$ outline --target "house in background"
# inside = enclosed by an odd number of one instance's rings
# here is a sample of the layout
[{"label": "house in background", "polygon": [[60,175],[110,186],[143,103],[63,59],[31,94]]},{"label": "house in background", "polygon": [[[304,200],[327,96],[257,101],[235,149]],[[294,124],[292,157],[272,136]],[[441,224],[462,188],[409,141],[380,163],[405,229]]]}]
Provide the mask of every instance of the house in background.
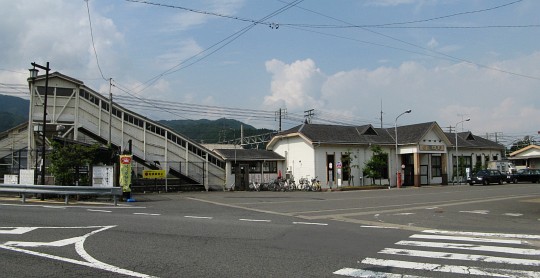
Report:
[{"label": "house in background", "polygon": [[536,169],[540,169],[540,146],[536,145],[530,145],[528,146],[513,152],[509,155],[508,159],[513,162],[517,169],[529,168]]},{"label": "house in background", "polygon": [[[488,166],[490,161],[501,161],[504,159],[505,147],[501,144],[473,134],[469,131],[465,132],[451,133],[445,133],[447,137],[452,143],[453,145],[449,152],[451,164],[448,165],[452,167],[449,173],[456,173],[457,161],[456,157],[460,157],[459,164],[460,172],[461,176],[467,176],[466,169],[469,169],[469,174],[478,170],[489,168]],[[451,180],[456,181],[456,175],[453,174]]]},{"label": "house in background", "polygon": [[[455,133],[444,133],[435,121],[392,128],[376,128],[372,125],[356,126],[327,125],[317,124],[303,124],[277,134],[268,144],[266,148],[279,154],[285,158],[286,172],[294,176],[296,181],[301,178],[318,178],[325,187],[344,185],[360,185],[371,184],[371,181],[366,179],[363,169],[365,165],[373,156],[372,146],[376,145],[381,147],[382,151],[387,154],[387,166],[382,172],[382,184],[396,186],[398,182],[397,172],[403,177],[399,181],[404,185],[412,185],[417,186],[433,184],[448,184],[449,180],[454,180],[457,172],[451,165],[457,165],[455,142]],[[475,154],[481,154],[480,161],[493,158],[501,159],[504,149],[502,145],[473,135],[469,132],[457,134],[457,153],[460,159],[468,162],[460,164],[460,170],[470,166],[479,159]],[[463,170],[461,180],[465,179]]]},{"label": "house in background", "polygon": [[229,190],[234,184],[234,190],[249,190],[249,182],[256,182],[261,183],[274,181],[282,173],[281,171],[284,167],[285,158],[274,152],[265,150],[253,149],[244,149],[240,146],[234,146],[234,148],[225,148],[217,146],[213,151],[225,161],[225,181],[224,190]]}]

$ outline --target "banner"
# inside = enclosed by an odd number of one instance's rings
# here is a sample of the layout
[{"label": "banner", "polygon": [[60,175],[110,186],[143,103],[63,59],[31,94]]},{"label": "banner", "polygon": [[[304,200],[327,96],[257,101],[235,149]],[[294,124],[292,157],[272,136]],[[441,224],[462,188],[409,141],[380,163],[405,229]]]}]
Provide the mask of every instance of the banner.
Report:
[{"label": "banner", "polygon": [[119,183],[123,192],[131,192],[131,169],[132,155],[120,155],[120,164]]}]

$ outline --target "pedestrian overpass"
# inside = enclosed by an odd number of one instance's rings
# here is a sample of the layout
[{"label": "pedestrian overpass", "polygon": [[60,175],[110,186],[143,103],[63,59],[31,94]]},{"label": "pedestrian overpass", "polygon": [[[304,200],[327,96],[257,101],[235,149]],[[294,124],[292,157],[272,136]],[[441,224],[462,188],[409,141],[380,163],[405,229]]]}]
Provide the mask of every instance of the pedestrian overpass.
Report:
[{"label": "pedestrian overpass", "polygon": [[[140,178],[144,169],[159,169],[166,170],[167,176],[179,183],[203,186],[207,190],[211,188],[223,188],[225,181],[225,162],[217,155],[199,144],[163,125],[116,104],[112,100],[85,86],[83,82],[68,76],[56,72],[49,75],[47,93],[45,98],[45,75],[28,79],[30,91],[30,108],[28,124],[17,127],[0,137],[0,158],[11,157],[13,162],[19,150],[26,149],[25,159],[20,159],[19,164],[26,159],[26,169],[39,168],[42,155],[41,151],[43,131],[45,134],[46,147],[54,137],[88,143],[98,143],[125,151],[130,148],[133,155],[135,174]],[[44,131],[43,124],[43,112],[44,102],[47,107],[47,117]],[[134,103],[141,100],[133,99]]]}]

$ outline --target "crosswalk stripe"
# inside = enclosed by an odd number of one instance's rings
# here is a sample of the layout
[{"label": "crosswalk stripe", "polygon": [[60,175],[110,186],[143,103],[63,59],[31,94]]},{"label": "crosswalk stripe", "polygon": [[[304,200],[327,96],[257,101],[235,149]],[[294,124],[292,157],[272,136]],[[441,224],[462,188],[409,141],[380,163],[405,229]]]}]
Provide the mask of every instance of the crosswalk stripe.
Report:
[{"label": "crosswalk stripe", "polygon": [[471,232],[456,231],[436,230],[424,230],[423,233],[436,234],[456,235],[471,236],[489,237],[498,238],[511,238],[532,239],[536,239],[540,240],[540,235],[520,234],[513,234],[493,233]]},{"label": "crosswalk stripe", "polygon": [[[397,241],[394,245],[399,246],[406,246],[410,248],[385,248],[377,253],[389,256],[397,256],[403,258],[418,258],[419,262],[403,260],[373,258],[369,257],[364,259],[360,263],[371,266],[365,269],[344,268],[333,273],[351,277],[413,277],[398,272],[425,271],[463,275],[477,275],[482,276],[540,278],[540,273],[536,267],[540,267],[540,250],[527,241],[540,239],[540,235],[514,234],[468,232],[437,230],[425,230],[421,233],[411,235],[408,240]],[[501,265],[511,265],[515,268],[521,266],[530,269],[511,269],[458,265],[465,262],[475,265],[482,263],[492,264],[492,266]],[[372,271],[374,265],[380,268],[385,267],[391,273]],[[504,255],[492,256],[485,254],[474,254],[474,252],[485,252],[500,253]],[[421,262],[421,258],[428,258],[432,260],[440,260],[433,263]],[[444,249],[466,250],[467,251],[448,252]],[[452,261],[457,262],[455,265],[445,263]],[[512,254],[515,256],[505,257],[504,254]],[[530,271],[531,266],[536,271]],[[428,250],[427,248],[436,250]]]},{"label": "crosswalk stripe", "polygon": [[378,253],[385,254],[419,257],[438,259],[455,260],[459,260],[481,262],[492,263],[511,264],[515,265],[536,266],[540,266],[540,260],[522,259],[491,256],[468,254],[463,254],[442,252],[430,251],[411,250],[407,249],[386,248]]},{"label": "crosswalk stripe", "polygon": [[482,245],[466,244],[444,243],[436,242],[414,241],[408,241],[404,240],[396,243],[396,245],[411,246],[427,247],[440,248],[445,248],[465,250],[483,251],[504,253],[524,255],[540,255],[540,250],[519,248],[510,247],[490,246]]},{"label": "crosswalk stripe", "polygon": [[351,277],[374,278],[424,278],[420,276],[409,275],[397,274],[383,272],[379,272],[368,270],[359,269],[351,268],[344,268],[337,271],[333,272],[333,274]]},{"label": "crosswalk stripe", "polygon": [[372,258],[367,258],[362,261],[362,263],[371,265],[409,269],[449,273],[460,274],[473,275],[506,277],[527,278],[536,278],[540,277],[540,273],[538,272],[520,270],[504,269],[486,268],[472,267],[453,265],[445,265],[429,263],[420,263],[407,261],[391,260],[387,260]]},{"label": "crosswalk stripe", "polygon": [[454,236],[434,235],[419,234],[415,234],[410,237],[410,238],[421,239],[428,239],[447,240],[462,241],[475,242],[492,243],[515,244],[527,244],[527,241],[525,241],[517,239],[495,239],[475,237]]}]

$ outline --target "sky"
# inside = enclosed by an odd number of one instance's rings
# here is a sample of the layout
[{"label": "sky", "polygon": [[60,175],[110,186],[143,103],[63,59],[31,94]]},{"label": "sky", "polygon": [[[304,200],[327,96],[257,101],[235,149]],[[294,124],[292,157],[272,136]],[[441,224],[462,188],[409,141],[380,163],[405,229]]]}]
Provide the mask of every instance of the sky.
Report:
[{"label": "sky", "polygon": [[[299,125],[309,113],[311,123],[382,126],[387,127],[435,121],[446,131],[451,127],[496,139],[507,145],[526,136],[540,139],[540,0],[264,0],[87,0],[0,0],[0,94],[28,97],[27,76],[32,62],[44,65],[49,61],[51,69],[82,81],[91,88],[108,96],[110,88],[116,102],[154,120],[233,118],[259,128],[279,129],[278,110],[282,116],[282,130]],[[398,116],[411,108],[411,113]]]}]

